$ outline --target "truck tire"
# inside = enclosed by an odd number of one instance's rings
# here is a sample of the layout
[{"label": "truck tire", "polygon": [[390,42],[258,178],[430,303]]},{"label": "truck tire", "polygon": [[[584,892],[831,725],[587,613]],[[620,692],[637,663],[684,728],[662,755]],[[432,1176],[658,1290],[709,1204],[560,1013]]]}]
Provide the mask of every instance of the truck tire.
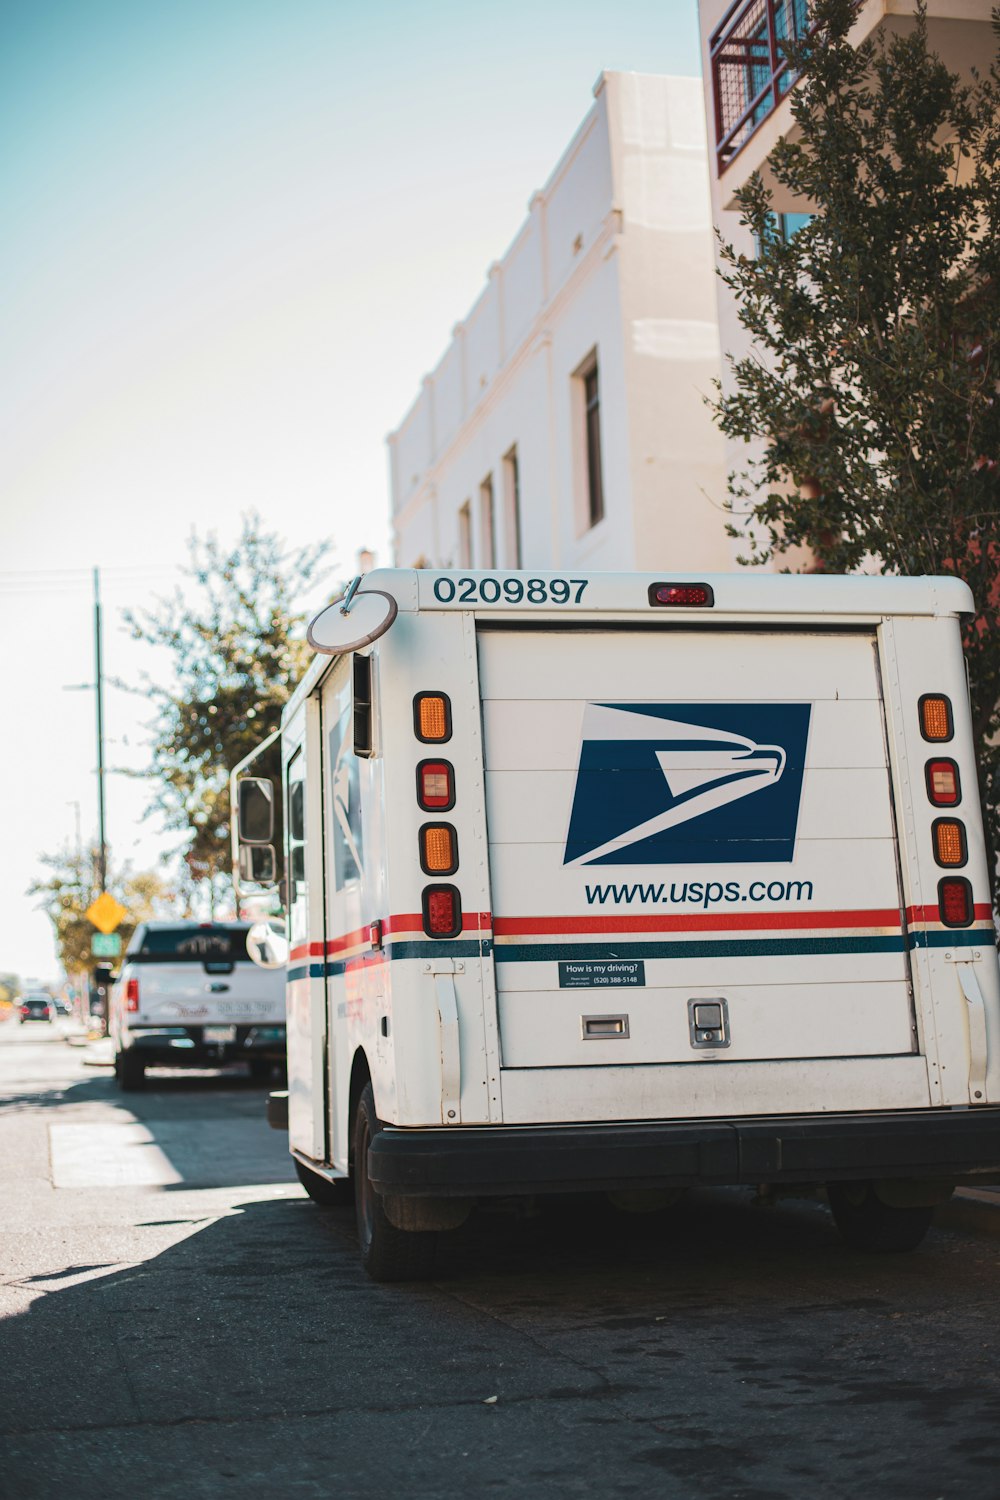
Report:
[{"label": "truck tire", "polygon": [[371,1083],[365,1087],[358,1104],[354,1130],[354,1181],[357,1230],[362,1263],[369,1276],[377,1282],[396,1282],[426,1279],[433,1273],[437,1239],[437,1232],[400,1230],[388,1220],[380,1196],[373,1187],[368,1176],[368,1152],[371,1142],[383,1127],[376,1113]]},{"label": "truck tire", "polygon": [[836,1225],[843,1240],[851,1249],[869,1252],[906,1252],[917,1249],[932,1224],[934,1208],[921,1206],[891,1207],[880,1200],[871,1181],[856,1182],[832,1182],[827,1185],[827,1195]]},{"label": "truck tire", "polygon": [[353,1187],[350,1179],[339,1179],[332,1181],[308,1168],[298,1158],[293,1158],[295,1170],[300,1183],[314,1203],[321,1207],[342,1207],[350,1205],[353,1198]]},{"label": "truck tire", "polygon": [[145,1063],[132,1051],[116,1054],[115,1065],[115,1070],[118,1083],[123,1092],[137,1092],[143,1090],[145,1086]]}]

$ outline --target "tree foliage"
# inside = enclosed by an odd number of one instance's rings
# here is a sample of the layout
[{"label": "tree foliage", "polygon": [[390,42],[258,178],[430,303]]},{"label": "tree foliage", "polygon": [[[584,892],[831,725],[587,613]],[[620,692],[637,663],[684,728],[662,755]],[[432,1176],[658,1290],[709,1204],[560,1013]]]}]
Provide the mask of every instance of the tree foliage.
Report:
[{"label": "tree foliage", "polygon": [[309,658],[298,600],[321,575],[328,543],[289,550],[277,533],[265,529],[259,515],[246,515],[236,544],[226,548],[214,534],[191,536],[185,587],[179,586],[171,598],[158,600],[154,608],[127,616],[134,637],[169,653],[173,682],[167,686],[147,675],[144,688],[157,708],[152,725],[153,805],[162,814],[167,827],[184,835],[183,856],[192,883],[215,882],[230,875],[228,771],[278,726],[281,712]]},{"label": "tree foliage", "polygon": [[721,276],[737,299],[740,322],[753,338],[753,353],[731,362],[732,386],[714,405],[722,432],[749,444],[747,463],[729,479],[732,532],[748,541],[746,562],[762,561],[804,544],[827,572],[879,569],[898,574],[956,573],[971,585],[979,611],[965,635],[983,799],[994,841],[1000,792],[995,740],[1000,729],[1000,505],[1000,77],[996,60],[964,82],[931,53],[923,5],[909,29],[853,46],[846,40],[857,11],[853,0],[815,0],[811,36],[787,50],[800,75],[790,106],[797,128],[769,156],[774,181],[814,217],[787,242],[777,233],[772,194],[757,174],[737,196],[743,223],[753,232],[759,252],[754,260],[723,244]]},{"label": "tree foliage", "polygon": [[[50,872],[47,878],[34,881],[27,894],[41,897],[39,903],[52,921],[59,959],[67,975],[90,970],[103,961],[91,954],[91,940],[96,929],[84,914],[99,890],[96,880],[96,850],[86,856],[62,852],[42,856],[42,862]],[[106,888],[126,909],[127,915],[117,930],[122,939],[123,952],[138,923],[152,918],[166,916],[175,911],[175,899],[162,875],[154,871],[132,871],[127,867],[117,872],[109,871]]]}]

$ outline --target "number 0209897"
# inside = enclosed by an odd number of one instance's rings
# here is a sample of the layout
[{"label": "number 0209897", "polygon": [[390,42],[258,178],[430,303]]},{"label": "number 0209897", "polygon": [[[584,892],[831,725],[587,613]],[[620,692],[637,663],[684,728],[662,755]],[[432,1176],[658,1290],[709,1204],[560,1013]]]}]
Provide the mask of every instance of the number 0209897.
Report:
[{"label": "number 0209897", "polygon": [[555,604],[580,603],[589,580],[584,579],[499,577],[485,576],[480,578],[464,577],[440,577],[435,580],[433,590],[435,598],[441,603],[472,604]]}]

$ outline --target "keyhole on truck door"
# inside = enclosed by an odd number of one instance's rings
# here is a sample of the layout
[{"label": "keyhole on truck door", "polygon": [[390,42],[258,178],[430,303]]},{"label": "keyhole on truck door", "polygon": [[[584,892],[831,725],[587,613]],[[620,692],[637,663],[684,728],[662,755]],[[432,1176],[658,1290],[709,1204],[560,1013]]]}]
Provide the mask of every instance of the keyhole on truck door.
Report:
[{"label": "keyhole on truck door", "polygon": [[730,1033],[727,1001],[723,998],[702,999],[693,997],[688,1003],[690,1045],[697,1049],[711,1049],[724,1048],[730,1046]]}]

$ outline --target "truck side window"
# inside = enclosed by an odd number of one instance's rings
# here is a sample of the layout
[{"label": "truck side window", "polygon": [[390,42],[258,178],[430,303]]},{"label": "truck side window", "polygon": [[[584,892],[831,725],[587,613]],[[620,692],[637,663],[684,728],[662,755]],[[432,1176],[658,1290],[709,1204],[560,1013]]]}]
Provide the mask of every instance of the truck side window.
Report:
[{"label": "truck side window", "polygon": [[288,857],[287,868],[289,881],[288,904],[291,909],[306,896],[305,841],[306,830],[305,807],[304,760],[299,752],[289,764],[287,805],[288,809]]},{"label": "truck side window", "polygon": [[353,660],[353,750],[356,757],[369,758],[374,754],[373,720],[373,656],[355,654]]}]

